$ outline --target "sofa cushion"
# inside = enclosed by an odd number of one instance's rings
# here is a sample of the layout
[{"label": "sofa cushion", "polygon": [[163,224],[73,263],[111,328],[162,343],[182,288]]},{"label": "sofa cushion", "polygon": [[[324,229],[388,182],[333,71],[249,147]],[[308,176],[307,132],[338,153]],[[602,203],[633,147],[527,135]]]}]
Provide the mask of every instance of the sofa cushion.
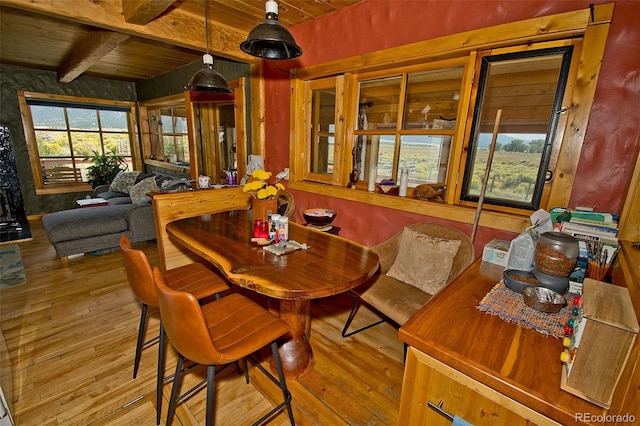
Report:
[{"label": "sofa cushion", "polygon": [[126,196],[122,197],[118,197],[112,198],[107,200],[108,205],[117,205],[128,204],[132,204],[132,200],[129,196]]},{"label": "sofa cushion", "polygon": [[130,209],[135,207],[134,203],[124,205],[84,208],[80,208],[56,212],[44,216],[42,219],[43,226],[50,241],[54,242],[74,240],[101,235],[119,233],[128,230],[129,226],[127,213]]},{"label": "sofa cushion", "polygon": [[136,181],[136,179],[141,172],[139,171],[134,171],[130,172],[120,171],[116,176],[110,185],[109,190],[113,192],[119,192],[129,194],[130,189],[132,188]]},{"label": "sofa cushion", "polygon": [[146,194],[149,192],[154,192],[159,190],[158,186],[157,186],[155,177],[151,176],[137,183],[130,189],[129,194],[131,201],[135,204],[151,204],[151,199]]},{"label": "sofa cushion", "polygon": [[429,294],[434,294],[442,288],[446,283],[452,267],[454,258],[461,244],[460,240],[450,240],[432,237],[406,227],[404,227],[397,256],[387,275],[420,289]]},{"label": "sofa cushion", "polygon": [[102,192],[97,194],[97,197],[102,198],[106,200],[108,200],[116,198],[128,198],[129,194],[125,193],[110,191],[106,191],[108,192]]}]

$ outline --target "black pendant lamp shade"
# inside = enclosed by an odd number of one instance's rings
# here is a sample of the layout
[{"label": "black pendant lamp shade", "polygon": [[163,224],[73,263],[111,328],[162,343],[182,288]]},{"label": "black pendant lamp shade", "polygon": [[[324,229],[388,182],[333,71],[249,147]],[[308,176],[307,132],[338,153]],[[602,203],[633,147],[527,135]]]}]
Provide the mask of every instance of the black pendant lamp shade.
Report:
[{"label": "black pendant lamp shade", "polygon": [[185,90],[212,93],[231,93],[232,90],[224,79],[213,67],[213,57],[209,54],[205,54],[203,57],[204,68],[193,75],[189,82],[185,87]]},{"label": "black pendant lamp shade", "polygon": [[292,35],[278,20],[278,4],[273,0],[266,1],[266,19],[251,30],[246,39],[240,46],[241,50],[250,55],[265,59],[281,60],[292,59],[298,57],[302,54],[302,50],[296,43]]},{"label": "black pendant lamp shade", "polygon": [[222,76],[213,67],[213,56],[209,54],[208,11],[208,1],[204,0],[205,22],[206,48],[207,52],[203,57],[204,68],[193,75],[188,84],[184,88],[189,91],[205,92],[210,93],[231,93],[232,90]]}]

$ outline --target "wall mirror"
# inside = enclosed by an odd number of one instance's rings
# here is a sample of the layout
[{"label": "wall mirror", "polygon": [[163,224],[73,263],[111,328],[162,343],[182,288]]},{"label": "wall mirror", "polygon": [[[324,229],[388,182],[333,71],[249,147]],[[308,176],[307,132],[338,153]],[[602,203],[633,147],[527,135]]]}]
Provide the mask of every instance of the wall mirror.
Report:
[{"label": "wall mirror", "polygon": [[202,174],[211,177],[213,183],[226,183],[227,174],[242,177],[246,172],[247,145],[244,78],[228,82],[233,91],[231,94],[212,94],[188,91],[181,94],[140,102],[140,121],[144,160],[145,164],[153,167],[186,173],[193,181]]}]

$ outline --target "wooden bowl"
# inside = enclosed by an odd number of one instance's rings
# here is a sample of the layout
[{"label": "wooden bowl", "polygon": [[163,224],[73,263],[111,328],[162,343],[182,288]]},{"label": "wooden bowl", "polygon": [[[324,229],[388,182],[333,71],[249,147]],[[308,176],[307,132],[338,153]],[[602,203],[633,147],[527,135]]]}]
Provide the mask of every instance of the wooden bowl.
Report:
[{"label": "wooden bowl", "polygon": [[303,217],[307,223],[316,226],[326,226],[332,223],[335,218],[337,213],[333,210],[329,209],[317,208],[312,209],[308,209],[303,212]]},{"label": "wooden bowl", "polygon": [[523,297],[525,304],[539,311],[547,313],[556,313],[562,309],[562,307],[566,305],[566,300],[564,296],[554,291],[544,287],[526,287],[522,289]]}]

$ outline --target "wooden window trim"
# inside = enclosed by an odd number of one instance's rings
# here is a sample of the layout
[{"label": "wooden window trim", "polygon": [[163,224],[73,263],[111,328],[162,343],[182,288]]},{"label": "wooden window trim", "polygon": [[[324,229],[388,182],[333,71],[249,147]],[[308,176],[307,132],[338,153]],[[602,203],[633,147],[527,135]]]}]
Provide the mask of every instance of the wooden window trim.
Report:
[{"label": "wooden window trim", "polygon": [[[455,205],[455,195],[447,194],[446,205],[378,194],[303,181],[299,160],[294,157],[300,153],[302,123],[299,117],[299,108],[305,81],[347,73],[365,73],[446,59],[469,56],[470,63],[474,63],[477,52],[526,44],[582,38],[576,74],[571,91],[570,108],[557,132],[563,141],[556,158],[555,182],[540,207],[568,205],[583,144],[584,132],[573,130],[587,128],[608,32],[613,13],[614,3],[607,3],[580,10],[530,19],[442,37],[296,70],[296,78],[292,81],[291,114],[291,173],[290,188],[358,202],[422,214],[434,217],[473,224],[476,209],[471,206]],[[480,226],[519,233],[530,225],[529,214],[517,210],[502,209],[502,211],[485,211],[480,218]],[[353,132],[349,130],[353,122],[345,124],[345,150],[349,150],[353,143]],[[471,98],[471,85],[466,80],[462,97]],[[456,137],[454,145],[465,139]],[[355,111],[352,105],[345,105],[351,111]],[[460,161],[456,170],[464,165]],[[465,121],[468,115],[468,109],[464,116]],[[451,158],[457,162],[461,158]]]},{"label": "wooden window trim", "polygon": [[97,104],[107,106],[129,107],[129,137],[131,142],[131,156],[134,169],[141,169],[142,165],[137,135],[137,120],[134,102],[60,95],[23,91],[18,91],[17,96],[23,124],[23,128],[36,195],[82,192],[92,191],[91,185],[87,183],[60,183],[45,185],[43,181],[43,173],[41,167],[33,121],[27,99],[38,99],[69,102],[80,104]]}]

